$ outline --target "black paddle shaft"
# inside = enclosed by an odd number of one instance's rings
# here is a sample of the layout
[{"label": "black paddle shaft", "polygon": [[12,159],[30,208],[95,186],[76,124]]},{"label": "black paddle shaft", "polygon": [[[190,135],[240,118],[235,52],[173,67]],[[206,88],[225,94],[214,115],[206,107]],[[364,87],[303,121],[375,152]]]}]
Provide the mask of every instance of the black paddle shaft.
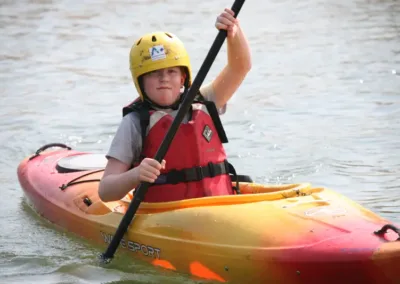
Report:
[{"label": "black paddle shaft", "polygon": [[[156,161],[161,162],[166,154],[173,139],[185,115],[189,110],[200,87],[203,82],[227,36],[227,30],[220,30],[211,47],[199,71],[187,93],[179,109],[158,150],[154,158]],[[124,234],[125,234],[138,208],[143,200],[150,185],[148,182],[142,182],[136,190],[134,197],[129,206],[127,211],[123,217],[116,232],[111,241],[105,253],[101,254],[101,258],[104,263],[110,262],[114,255]],[[246,0],[235,0],[235,1],[231,9],[234,13],[236,18],[244,3]]]}]

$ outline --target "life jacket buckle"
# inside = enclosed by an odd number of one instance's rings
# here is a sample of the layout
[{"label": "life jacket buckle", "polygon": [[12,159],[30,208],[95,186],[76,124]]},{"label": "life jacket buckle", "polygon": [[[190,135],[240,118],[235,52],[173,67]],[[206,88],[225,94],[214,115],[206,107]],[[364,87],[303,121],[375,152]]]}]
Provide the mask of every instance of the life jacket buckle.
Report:
[{"label": "life jacket buckle", "polygon": [[195,167],[195,168],[197,176],[196,180],[198,181],[204,179],[204,177],[203,168],[200,166],[199,166]]},{"label": "life jacket buckle", "polygon": [[173,184],[177,184],[181,182],[186,179],[185,178],[184,173],[181,171],[175,170],[177,169],[172,169],[167,175],[167,183]]},{"label": "life jacket buckle", "polygon": [[209,162],[208,165],[209,177],[214,177],[216,176],[215,169],[215,165],[211,162]]}]

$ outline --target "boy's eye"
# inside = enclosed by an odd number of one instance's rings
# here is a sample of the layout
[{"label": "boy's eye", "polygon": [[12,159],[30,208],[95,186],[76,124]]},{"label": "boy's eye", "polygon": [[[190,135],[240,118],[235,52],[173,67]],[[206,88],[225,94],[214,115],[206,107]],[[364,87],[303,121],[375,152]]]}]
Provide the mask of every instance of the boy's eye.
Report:
[{"label": "boy's eye", "polygon": [[158,76],[158,72],[159,74],[158,70],[153,70],[155,71],[151,71],[148,73],[152,76]]}]

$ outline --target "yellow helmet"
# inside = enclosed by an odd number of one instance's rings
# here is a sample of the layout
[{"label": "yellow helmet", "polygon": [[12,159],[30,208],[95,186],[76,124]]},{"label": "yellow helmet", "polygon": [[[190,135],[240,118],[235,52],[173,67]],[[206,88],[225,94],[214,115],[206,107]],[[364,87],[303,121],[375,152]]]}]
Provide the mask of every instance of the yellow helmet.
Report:
[{"label": "yellow helmet", "polygon": [[191,69],[189,57],[185,48],[181,40],[172,33],[164,32],[154,32],[145,35],[135,42],[130,51],[130,69],[135,86],[142,100],[144,100],[144,95],[139,82],[139,77],[146,73],[160,69],[171,67],[180,66],[186,67],[187,71],[186,86],[184,87],[189,87],[191,85],[192,79]]}]

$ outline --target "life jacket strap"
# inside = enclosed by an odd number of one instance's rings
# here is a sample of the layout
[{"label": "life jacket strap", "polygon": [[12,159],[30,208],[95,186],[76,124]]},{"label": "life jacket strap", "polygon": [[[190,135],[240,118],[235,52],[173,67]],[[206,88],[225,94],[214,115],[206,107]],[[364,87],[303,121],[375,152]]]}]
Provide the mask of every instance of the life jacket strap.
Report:
[{"label": "life jacket strap", "polygon": [[210,162],[205,166],[200,166],[191,168],[187,168],[179,170],[172,170],[167,173],[159,175],[154,183],[155,185],[160,184],[176,184],[184,182],[188,182],[199,181],[205,178],[218,176],[219,175],[229,174],[229,163],[225,160],[219,163],[214,163]]}]

